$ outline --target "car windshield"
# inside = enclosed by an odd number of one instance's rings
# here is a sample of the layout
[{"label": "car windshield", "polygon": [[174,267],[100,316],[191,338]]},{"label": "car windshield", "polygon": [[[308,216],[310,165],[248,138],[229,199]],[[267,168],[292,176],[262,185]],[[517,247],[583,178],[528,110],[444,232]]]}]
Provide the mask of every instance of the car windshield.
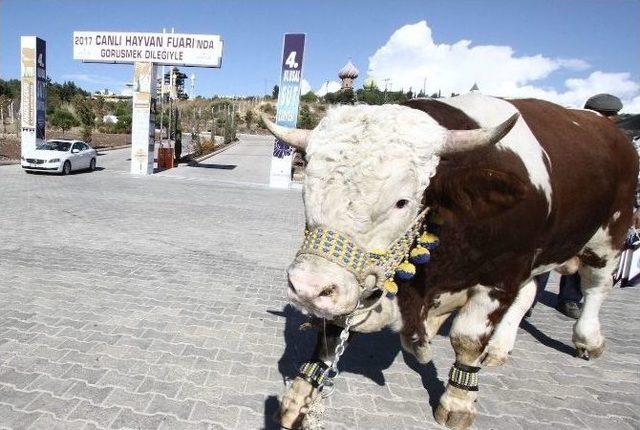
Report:
[{"label": "car windshield", "polygon": [[71,145],[71,142],[61,141],[48,141],[37,146],[38,151],[39,150],[47,150],[60,151],[64,152],[68,151]]}]

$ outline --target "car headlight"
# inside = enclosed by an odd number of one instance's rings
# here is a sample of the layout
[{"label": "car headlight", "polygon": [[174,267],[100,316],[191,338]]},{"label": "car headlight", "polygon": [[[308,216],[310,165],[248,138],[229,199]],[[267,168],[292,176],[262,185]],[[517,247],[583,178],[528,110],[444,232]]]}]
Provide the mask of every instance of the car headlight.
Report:
[{"label": "car headlight", "polygon": [[49,162],[50,163],[60,162],[60,159],[58,158],[54,158],[56,159],[50,159]]}]

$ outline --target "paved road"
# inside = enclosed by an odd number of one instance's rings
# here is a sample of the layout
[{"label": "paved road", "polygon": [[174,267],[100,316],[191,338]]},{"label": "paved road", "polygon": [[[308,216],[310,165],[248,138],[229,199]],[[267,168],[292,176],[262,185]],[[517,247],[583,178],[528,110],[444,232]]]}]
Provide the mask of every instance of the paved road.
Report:
[{"label": "paved road", "polygon": [[[234,169],[183,167],[149,177],[128,176],[127,151],[113,152],[99,158],[104,170],[65,177],[23,174],[17,166],[0,166],[0,428],[25,429],[163,428],[276,429],[270,418],[277,407],[283,376],[293,376],[298,361],[307,356],[313,335],[296,330],[303,318],[284,302],[284,267],[294,254],[303,230],[303,211],[299,190],[272,190],[266,187],[269,148],[258,144],[260,139],[247,138],[238,146],[206,162],[211,165],[236,165]],[[551,308],[557,286],[554,282],[529,321],[522,325],[516,350],[505,367],[482,370],[477,429],[639,429],[640,288],[613,291],[603,310],[603,324],[609,347],[601,359],[588,362],[572,357],[570,322]],[[397,336],[387,332],[357,338],[345,355],[335,395],[330,398],[326,417],[329,429],[437,429],[430,405],[440,395],[453,355],[447,339],[438,335],[433,344],[436,356],[433,365],[420,366],[400,352]]]},{"label": "paved road", "polygon": [[[269,182],[269,170],[273,139],[267,136],[251,135],[241,135],[238,142],[219,154],[202,162],[195,166],[189,166],[183,163],[177,168],[164,171],[157,174],[157,176],[165,176],[180,179],[216,181],[234,184],[248,184],[260,186],[266,186]],[[128,173],[130,169],[130,148],[119,150],[100,152],[98,166],[110,171],[121,173]]]}]

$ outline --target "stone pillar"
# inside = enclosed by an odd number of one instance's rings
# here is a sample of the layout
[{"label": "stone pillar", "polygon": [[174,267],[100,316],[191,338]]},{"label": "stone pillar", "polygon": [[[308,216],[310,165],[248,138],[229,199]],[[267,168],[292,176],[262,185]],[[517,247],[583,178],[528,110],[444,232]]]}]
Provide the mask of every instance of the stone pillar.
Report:
[{"label": "stone pillar", "polygon": [[154,63],[146,62],[136,62],[134,66],[134,82],[132,126],[131,173],[136,174],[141,174],[146,175],[153,174],[154,165],[155,126],[156,104],[156,67]]},{"label": "stone pillar", "polygon": [[34,36],[21,36],[21,156],[34,151],[37,145],[45,141],[46,116],[46,42]]}]

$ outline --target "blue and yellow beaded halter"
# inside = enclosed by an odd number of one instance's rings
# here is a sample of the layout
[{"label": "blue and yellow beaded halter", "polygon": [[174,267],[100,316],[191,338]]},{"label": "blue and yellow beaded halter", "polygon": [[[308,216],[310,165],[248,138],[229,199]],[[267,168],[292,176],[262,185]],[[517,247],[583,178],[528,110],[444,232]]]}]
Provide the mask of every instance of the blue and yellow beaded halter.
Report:
[{"label": "blue and yellow beaded halter", "polygon": [[365,281],[372,274],[376,279],[376,288],[386,291],[391,294],[397,294],[398,287],[394,279],[405,281],[412,279],[416,273],[416,265],[425,264],[430,261],[430,252],[439,245],[439,239],[429,226],[436,226],[441,223],[435,214],[431,215],[426,229],[424,222],[429,210],[425,209],[414,219],[405,233],[390,244],[386,250],[367,250],[355,242],[349,235],[321,226],[317,226],[305,229],[305,238],[297,255],[309,254],[318,256],[339,265],[354,274],[362,288],[366,290]]}]

